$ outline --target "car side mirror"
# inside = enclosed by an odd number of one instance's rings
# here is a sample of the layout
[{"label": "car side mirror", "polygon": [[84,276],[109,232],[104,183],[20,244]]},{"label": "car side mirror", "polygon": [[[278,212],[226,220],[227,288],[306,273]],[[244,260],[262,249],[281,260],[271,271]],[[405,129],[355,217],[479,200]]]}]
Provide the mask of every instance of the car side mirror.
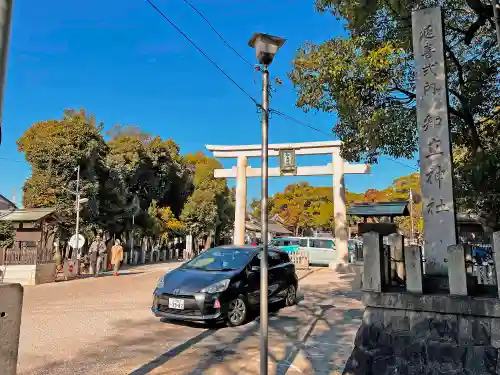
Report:
[{"label": "car side mirror", "polygon": [[260,272],[260,267],[258,266],[252,266],[251,268],[251,272]]}]

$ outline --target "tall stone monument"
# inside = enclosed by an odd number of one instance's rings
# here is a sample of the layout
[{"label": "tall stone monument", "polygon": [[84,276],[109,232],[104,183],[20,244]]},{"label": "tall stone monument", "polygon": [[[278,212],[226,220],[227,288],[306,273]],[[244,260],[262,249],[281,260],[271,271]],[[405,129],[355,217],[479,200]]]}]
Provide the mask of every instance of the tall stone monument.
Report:
[{"label": "tall stone monument", "polygon": [[420,173],[423,204],[422,211],[424,222],[424,248],[426,261],[425,268],[427,274],[446,276],[447,272],[446,258],[448,245],[455,245],[457,240],[454,204],[452,169],[452,159],[448,117],[448,99],[443,41],[443,25],[441,9],[436,7],[424,9],[414,12],[412,19],[413,37],[413,45],[416,75],[417,124],[419,128],[420,150]]},{"label": "tall stone monument", "polygon": [[[436,374],[473,374],[500,375],[500,274],[497,273],[497,286],[486,298],[485,289],[479,289],[467,272],[467,246],[457,243],[452,177],[452,164],[448,118],[448,103],[443,45],[443,28],[441,7],[415,10],[412,15],[413,39],[416,79],[417,125],[420,136],[420,160],[425,240],[424,246],[425,270],[423,275],[421,249],[417,246],[404,246],[404,266],[405,288],[394,288],[393,277],[387,279],[387,251],[382,245],[380,233],[372,232],[363,234],[364,269],[363,274],[363,300],[365,307],[362,324],[355,339],[355,347],[344,369],[343,375]],[[498,271],[500,264],[500,231],[494,234],[493,254]],[[449,289],[439,282],[447,280]]]}]

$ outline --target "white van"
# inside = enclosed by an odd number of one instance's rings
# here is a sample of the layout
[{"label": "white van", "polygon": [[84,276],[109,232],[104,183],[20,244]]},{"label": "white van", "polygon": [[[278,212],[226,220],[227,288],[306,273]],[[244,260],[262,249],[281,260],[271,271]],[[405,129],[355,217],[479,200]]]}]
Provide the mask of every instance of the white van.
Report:
[{"label": "white van", "polygon": [[335,261],[336,257],[335,242],[334,238],[330,237],[301,237],[303,238],[298,238],[299,242],[299,250],[304,252],[308,254],[309,259],[309,263],[313,265],[325,265],[327,266],[331,263]]}]

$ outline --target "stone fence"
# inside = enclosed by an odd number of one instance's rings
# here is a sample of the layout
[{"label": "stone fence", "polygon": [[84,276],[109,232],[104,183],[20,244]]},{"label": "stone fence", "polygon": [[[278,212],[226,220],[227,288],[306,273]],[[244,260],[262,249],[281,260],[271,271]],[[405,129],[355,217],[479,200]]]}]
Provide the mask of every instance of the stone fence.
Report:
[{"label": "stone fence", "polygon": [[[392,236],[390,255],[384,251],[379,234],[372,232],[364,235],[363,301],[366,307],[362,324],[356,336],[355,347],[345,368],[344,374],[374,375],[395,374],[500,374],[500,304],[498,288],[500,275],[496,267],[496,278],[495,293],[490,296],[480,296],[485,291],[478,287],[477,278],[467,273],[467,245],[456,245],[448,247],[448,277],[443,279],[424,274],[421,250],[418,246],[403,246],[401,235]],[[500,264],[500,231],[494,234],[493,255],[496,264]]]}]

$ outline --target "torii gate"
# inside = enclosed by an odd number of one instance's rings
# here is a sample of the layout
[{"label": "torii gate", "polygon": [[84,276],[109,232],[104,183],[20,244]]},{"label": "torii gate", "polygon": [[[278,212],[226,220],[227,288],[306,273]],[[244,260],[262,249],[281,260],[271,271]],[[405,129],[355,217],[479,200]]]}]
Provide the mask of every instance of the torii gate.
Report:
[{"label": "torii gate", "polygon": [[[333,175],[333,197],[335,234],[337,254],[337,263],[345,263],[347,259],[347,242],[348,238],[346,200],[344,181],[344,174],[363,174],[370,173],[370,166],[365,164],[350,164],[342,159],[340,155],[341,141],[326,141],[322,142],[314,142],[283,144],[269,144],[269,156],[279,156],[280,150],[294,150],[296,155],[309,155],[332,154],[332,162],[324,166],[297,166],[295,175],[302,176]],[[234,233],[234,244],[243,246],[245,235],[245,226],[247,203],[247,177],[261,177],[261,168],[252,168],[248,163],[248,157],[261,157],[261,145],[248,145],[222,146],[206,145],[207,150],[212,152],[215,158],[237,158],[237,166],[230,169],[215,169],[214,178],[236,178],[236,199]],[[269,168],[269,177],[277,177],[281,176],[280,168]]]}]

